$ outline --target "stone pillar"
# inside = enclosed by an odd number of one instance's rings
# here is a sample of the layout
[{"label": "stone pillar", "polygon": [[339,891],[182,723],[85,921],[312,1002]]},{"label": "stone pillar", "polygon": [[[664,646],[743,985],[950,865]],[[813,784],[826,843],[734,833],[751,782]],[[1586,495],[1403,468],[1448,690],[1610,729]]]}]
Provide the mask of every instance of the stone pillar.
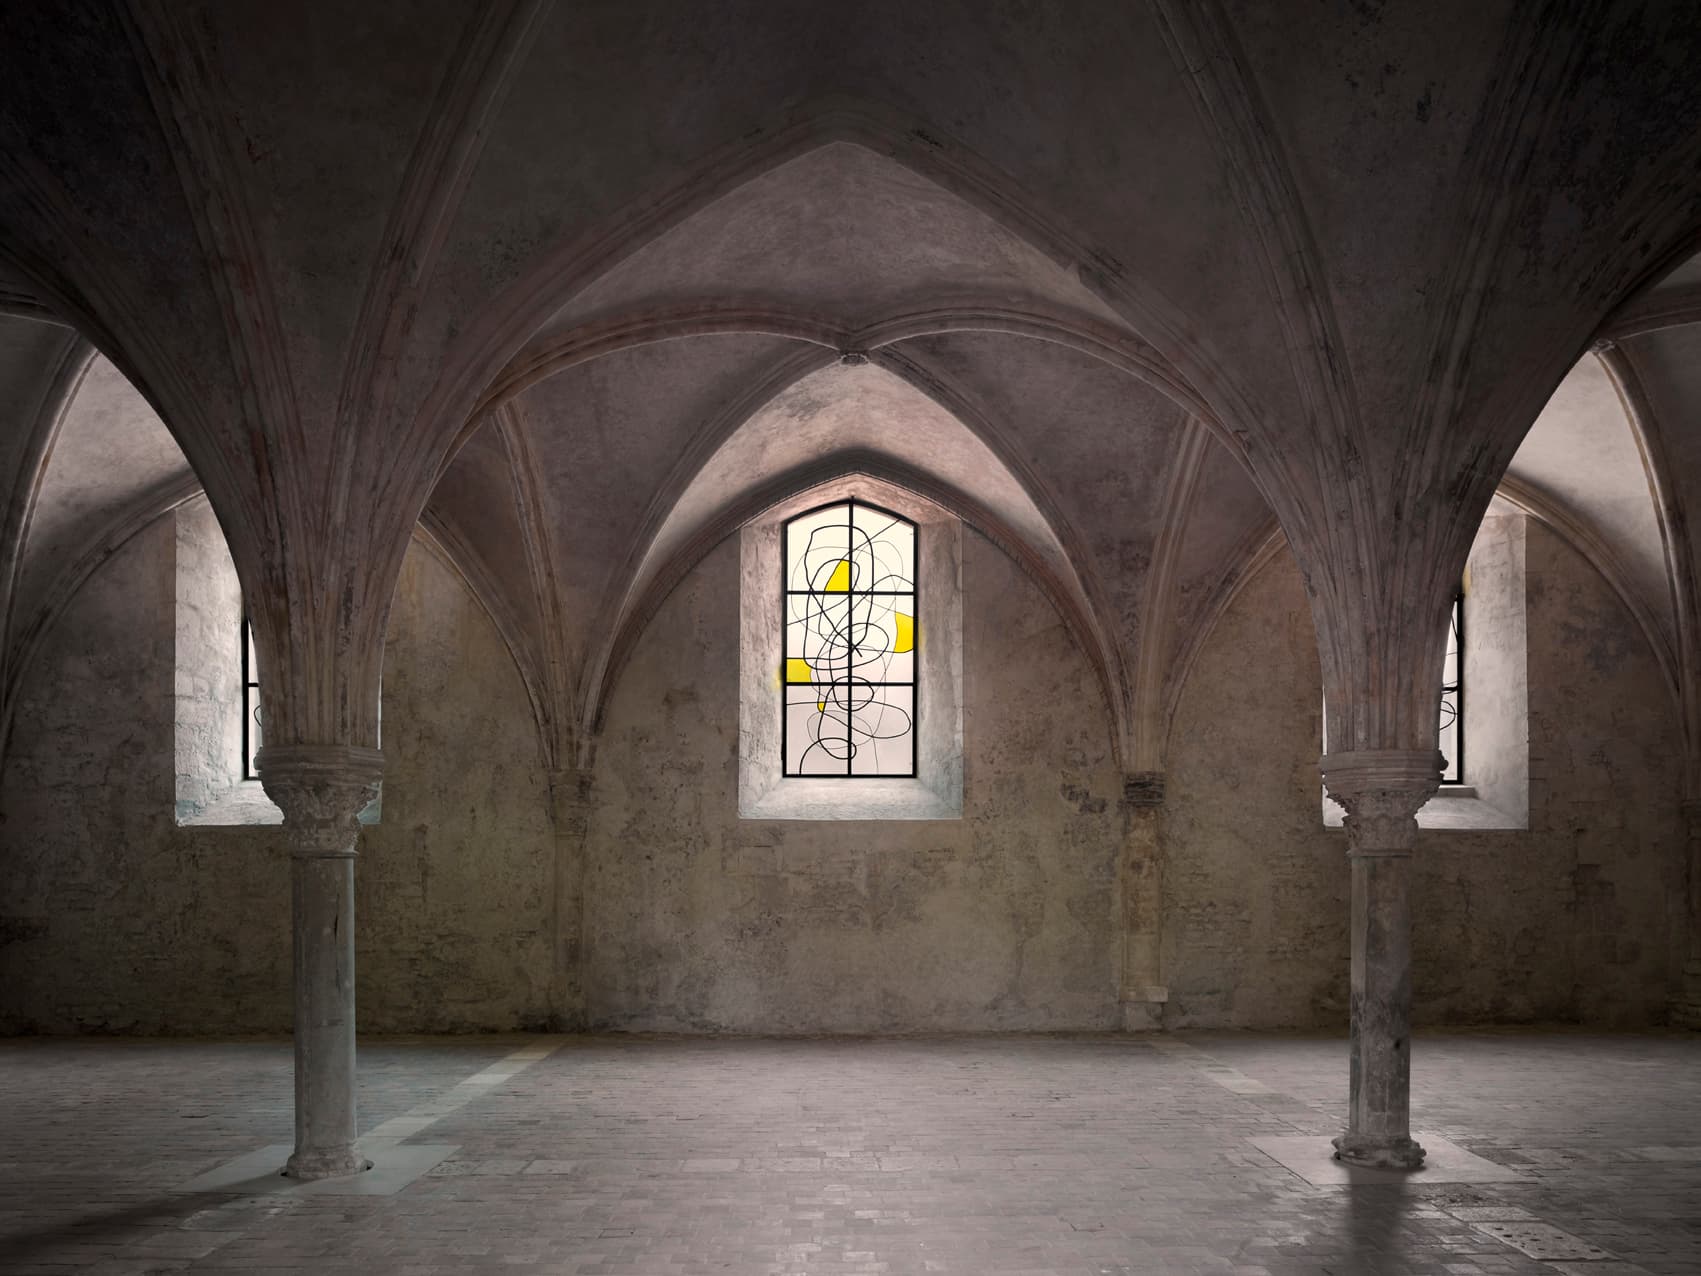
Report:
[{"label": "stone pillar", "polygon": [[583,988],[584,879],[588,832],[592,807],[593,771],[576,768],[551,771],[550,786],[554,849],[552,905],[553,944],[551,982],[552,1026],[559,1031],[577,1031],[584,1027],[586,1009]]},{"label": "stone pillar", "polygon": [[1329,793],[1344,809],[1351,870],[1351,996],[1349,1124],[1346,1132],[1334,1140],[1337,1158],[1350,1164],[1378,1168],[1414,1169],[1422,1165],[1424,1150],[1411,1139],[1409,1123],[1411,971],[1409,873],[1418,811],[1439,786],[1440,754],[1434,750],[1341,752],[1324,755],[1321,765]]},{"label": "stone pillar", "polygon": [[292,863],[295,1095],[295,1147],[284,1172],[300,1179],[320,1179],[355,1173],[370,1166],[356,1151],[355,1062],[354,864],[359,830],[357,814],[377,796],[383,759],[379,750],[346,746],[279,746],[260,749],[256,764],[266,793],[283,810]]},{"label": "stone pillar", "polygon": [[1134,772],[1123,777],[1123,838],[1119,871],[1122,905],[1122,955],[1120,991],[1124,1031],[1161,1029],[1163,1008],[1168,999],[1162,971],[1162,921],[1164,777],[1161,772]]},{"label": "stone pillar", "polygon": [[1701,1029],[1701,799],[1688,799],[1683,802],[1686,836],[1687,948],[1679,994],[1672,1007],[1671,1019],[1674,1025],[1694,1029]]}]

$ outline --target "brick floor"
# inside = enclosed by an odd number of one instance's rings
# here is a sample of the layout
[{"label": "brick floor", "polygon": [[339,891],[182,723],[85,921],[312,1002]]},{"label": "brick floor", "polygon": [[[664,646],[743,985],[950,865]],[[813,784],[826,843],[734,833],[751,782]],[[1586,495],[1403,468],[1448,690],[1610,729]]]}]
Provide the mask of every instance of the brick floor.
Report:
[{"label": "brick floor", "polygon": [[[435,1104],[444,1110],[414,1141],[459,1145],[452,1157],[393,1197],[183,1194],[172,1189],[229,1159],[290,1138],[287,1043],[0,1041],[0,1271],[125,1275],[151,1272],[544,1273],[653,1276],[700,1273],[1342,1273],[1548,1273],[1552,1276],[1701,1273],[1701,1037],[1483,1031],[1420,1037],[1416,1045],[1415,1125],[1525,1174],[1517,1184],[1313,1187],[1247,1144],[1250,1137],[1336,1132],[1344,1103],[1345,1055],[1341,1040],[1250,1034],[786,1040],[525,1037],[391,1040],[362,1045],[362,1128]],[[1483,1229],[1510,1221],[1558,1227],[1617,1256],[1587,1263],[1536,1261]],[[454,1107],[440,1097],[514,1051],[543,1043],[560,1048]]]}]

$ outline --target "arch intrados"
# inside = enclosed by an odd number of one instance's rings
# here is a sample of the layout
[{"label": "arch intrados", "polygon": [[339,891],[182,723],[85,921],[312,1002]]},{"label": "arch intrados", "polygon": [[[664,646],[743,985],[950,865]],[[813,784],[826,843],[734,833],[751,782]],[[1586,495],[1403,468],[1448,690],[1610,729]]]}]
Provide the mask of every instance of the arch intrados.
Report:
[{"label": "arch intrados", "polygon": [[588,735],[601,729],[608,702],[639,640],[666,599],[714,549],[746,524],[795,502],[803,513],[810,503],[831,503],[824,490],[851,478],[864,477],[896,486],[950,513],[1000,547],[1033,580],[1056,610],[1099,678],[1113,744],[1119,736],[1117,686],[1121,667],[1102,648],[1093,618],[1026,540],[993,511],[957,488],[896,459],[858,450],[839,453],[778,475],[755,491],[728,502],[653,574],[613,629],[602,655],[587,677],[584,719]]},{"label": "arch intrados", "polygon": [[[950,415],[989,451],[1035,509],[1071,564],[1082,606],[1068,605],[1082,614],[1083,646],[1094,651],[1108,678],[1110,702],[1116,709],[1118,748],[1123,746],[1129,685],[1120,647],[1107,636],[1101,618],[1108,610],[1083,545],[1046,487],[999,428],[931,374],[926,375],[906,361],[880,359],[879,366]],[[825,349],[811,348],[781,362],[735,403],[700,430],[648,508],[638,536],[616,579],[625,583],[626,593],[611,608],[610,639],[604,650],[610,650],[634,601],[630,595],[667,519],[724,443],[765,407],[804,378],[832,364],[835,356]],[[584,724],[593,727],[600,711],[603,656],[588,671]],[[658,563],[649,580],[657,580],[669,564]],[[1026,544],[1013,530],[1005,529],[1011,541]],[[684,553],[697,539],[693,534],[679,550]],[[649,591],[647,582],[640,590],[639,598]]]},{"label": "arch intrados", "polygon": [[[176,443],[196,477],[204,483],[205,458],[196,459],[201,447],[197,432],[205,429],[194,406],[195,398],[182,387],[177,394],[162,394],[155,381],[176,381],[169,362],[162,357],[152,361],[166,370],[157,378],[149,376],[128,351],[126,343],[96,317],[95,312],[76,290],[49,271],[32,269],[26,255],[17,250],[0,227],[0,263],[28,281],[50,313],[40,321],[70,327],[95,353],[106,359],[147,403]],[[141,344],[151,343],[145,332],[137,338]],[[189,430],[181,424],[184,417],[195,423]],[[180,399],[184,407],[180,414],[175,407]]]},{"label": "arch intrados", "polygon": [[[629,592],[613,608],[608,640],[586,674],[582,722],[587,737],[595,730],[613,682],[608,672],[625,659],[618,646],[635,640],[655,608],[702,557],[732,531],[714,515],[650,573],[636,595],[631,594],[665,521],[723,444],[778,396],[834,360],[828,350],[814,349],[784,362],[698,434],[646,512],[645,522],[619,575]],[[1118,750],[1126,749],[1126,706],[1129,702],[1128,671],[1118,644],[1109,638],[1100,620],[1107,608],[1080,540],[1036,475],[984,415],[944,391],[936,380],[920,381],[907,363],[880,361],[887,371],[948,414],[988,450],[1039,514],[1075,571],[1075,590],[1057,578],[1021,536],[985,507],[958,492],[958,507],[982,511],[965,519],[1028,568],[1093,659],[1111,708]],[[934,481],[893,458],[877,458],[868,463],[898,469],[908,478],[897,485],[922,494]],[[763,484],[758,492],[772,492],[777,481],[784,490],[734,524],[740,527],[784,498],[803,479],[794,470],[789,477]],[[689,557],[685,570],[676,567]]]},{"label": "arch intrados", "polygon": [[[182,454],[196,483],[207,497],[246,592],[256,584],[260,568],[259,546],[266,540],[265,529],[252,523],[253,516],[266,517],[266,512],[240,494],[240,480],[230,475],[235,457],[210,442],[216,436],[195,395],[145,322],[132,322],[133,338],[127,341],[101,319],[83,293],[49,269],[32,267],[32,259],[0,228],[0,262],[30,283],[57,321],[71,328],[95,353],[107,360],[155,414]],[[76,406],[74,392],[61,409],[55,435]],[[111,299],[117,312],[135,317],[135,309],[122,297]],[[41,464],[50,463],[52,441],[41,455]],[[132,355],[131,347],[141,347],[146,360]]]}]

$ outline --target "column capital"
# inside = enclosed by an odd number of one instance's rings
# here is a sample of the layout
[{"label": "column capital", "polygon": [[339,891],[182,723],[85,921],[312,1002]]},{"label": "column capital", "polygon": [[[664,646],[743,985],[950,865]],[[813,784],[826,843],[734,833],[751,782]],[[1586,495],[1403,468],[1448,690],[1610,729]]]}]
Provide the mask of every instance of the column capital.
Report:
[{"label": "column capital", "polygon": [[341,745],[287,745],[263,747],[256,756],[256,767],[266,794],[284,813],[286,830],[290,833],[292,855],[301,858],[353,858],[356,853],[359,813],[377,796],[385,758],[379,749]]},{"label": "column capital", "polygon": [[1166,797],[1165,774],[1160,771],[1138,771],[1123,773],[1122,800],[1124,805],[1131,808],[1146,808],[1163,806]]},{"label": "column capital", "polygon": [[1438,789],[1443,761],[1438,750],[1365,750],[1324,754],[1319,763],[1329,795],[1345,809],[1350,856],[1409,856],[1416,835],[1416,813]]}]

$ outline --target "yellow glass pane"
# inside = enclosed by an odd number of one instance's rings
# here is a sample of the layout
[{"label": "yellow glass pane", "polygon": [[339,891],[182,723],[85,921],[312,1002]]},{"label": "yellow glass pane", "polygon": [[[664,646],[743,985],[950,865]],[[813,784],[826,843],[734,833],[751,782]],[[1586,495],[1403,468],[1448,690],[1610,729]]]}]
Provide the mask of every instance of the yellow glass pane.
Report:
[{"label": "yellow glass pane", "polygon": [[895,615],[895,637],[892,649],[894,653],[906,653],[914,650],[914,617],[897,611]]},{"label": "yellow glass pane", "polygon": [[813,681],[814,676],[810,666],[806,660],[799,658],[788,658],[786,662],[786,680],[791,683],[807,683]]}]

